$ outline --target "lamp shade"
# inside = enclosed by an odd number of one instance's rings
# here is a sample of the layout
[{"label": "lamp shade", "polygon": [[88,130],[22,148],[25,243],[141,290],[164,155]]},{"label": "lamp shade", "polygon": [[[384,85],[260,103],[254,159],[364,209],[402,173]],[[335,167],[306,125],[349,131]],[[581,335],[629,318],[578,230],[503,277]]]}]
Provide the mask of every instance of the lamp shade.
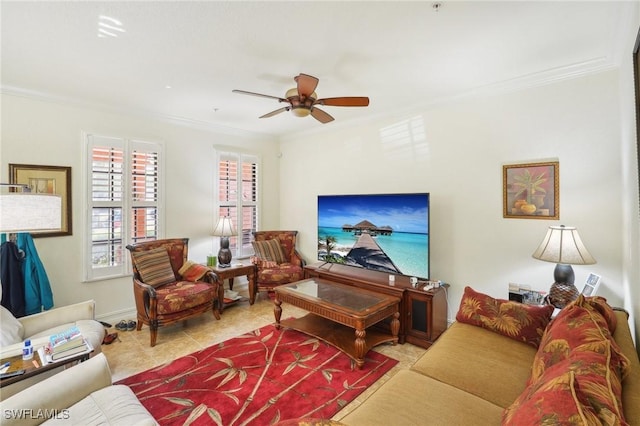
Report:
[{"label": "lamp shade", "polygon": [[19,232],[44,231],[53,231],[60,230],[62,221],[61,197],[56,195],[35,194],[25,193],[13,193],[9,194],[0,195],[0,232],[14,233]]},{"label": "lamp shade", "polygon": [[226,217],[220,217],[218,222],[213,232],[213,236],[225,237],[238,235],[237,234],[236,230],[230,218],[225,216]]},{"label": "lamp shade", "polygon": [[596,261],[588,251],[582,241],[576,228],[561,225],[559,226],[550,226],[545,237],[533,254],[532,257],[539,260],[561,264],[578,265],[596,264]]}]

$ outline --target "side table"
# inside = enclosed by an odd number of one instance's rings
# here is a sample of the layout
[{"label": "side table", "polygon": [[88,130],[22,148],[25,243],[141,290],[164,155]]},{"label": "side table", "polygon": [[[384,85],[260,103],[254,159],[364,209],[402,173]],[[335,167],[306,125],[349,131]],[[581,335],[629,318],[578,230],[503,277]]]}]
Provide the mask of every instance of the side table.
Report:
[{"label": "side table", "polygon": [[1,359],[0,362],[10,362],[11,366],[8,371],[25,370],[24,374],[0,380],[0,388],[4,387],[23,380],[40,374],[50,370],[76,362],[81,362],[89,359],[93,349],[87,341],[87,346],[86,351],[55,361],[47,363],[43,356],[44,352],[42,349],[35,351],[32,359],[28,360],[23,360],[21,354]]},{"label": "side table", "polygon": [[218,266],[213,267],[209,266],[218,277],[219,279],[219,302],[220,300],[219,312],[222,313],[225,307],[224,298],[224,280],[229,279],[229,289],[233,290],[234,277],[246,276],[249,282],[250,288],[255,287],[257,277],[255,264],[249,263],[236,263],[226,268],[222,268]]}]

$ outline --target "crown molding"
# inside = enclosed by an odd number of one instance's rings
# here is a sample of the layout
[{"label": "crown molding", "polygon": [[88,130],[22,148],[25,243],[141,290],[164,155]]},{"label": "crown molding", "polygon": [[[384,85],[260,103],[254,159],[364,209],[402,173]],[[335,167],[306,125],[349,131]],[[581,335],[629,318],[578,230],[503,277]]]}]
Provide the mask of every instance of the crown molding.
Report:
[{"label": "crown molding", "polygon": [[26,98],[39,101],[54,103],[75,107],[86,108],[113,113],[120,114],[130,115],[194,129],[201,130],[252,139],[277,138],[277,136],[272,134],[256,132],[235,128],[205,121],[192,119],[184,117],[160,114],[149,111],[123,106],[116,107],[111,105],[96,103],[76,98],[60,96],[18,87],[4,85],[0,87],[0,94]]}]

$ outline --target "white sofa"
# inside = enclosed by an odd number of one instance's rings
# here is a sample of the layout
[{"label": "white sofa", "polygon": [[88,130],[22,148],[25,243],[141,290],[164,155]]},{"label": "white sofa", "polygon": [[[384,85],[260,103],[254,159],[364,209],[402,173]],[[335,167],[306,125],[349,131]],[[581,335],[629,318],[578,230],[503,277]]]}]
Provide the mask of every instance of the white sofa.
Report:
[{"label": "white sofa", "polygon": [[[113,385],[110,370],[105,355],[101,353],[84,362],[63,371],[38,383],[34,388],[26,389],[0,402],[0,412],[2,416],[2,425],[15,425],[26,426],[43,424],[48,425],[60,424],[89,426],[96,425],[149,426],[158,424],[137,398],[130,388],[124,385]],[[57,419],[51,416],[57,414]]]},{"label": "white sofa", "polygon": [[[8,310],[0,306],[0,358],[21,354],[24,339],[31,339],[34,350],[45,345],[51,335],[68,329],[75,324],[94,349],[93,357],[101,352],[101,346],[105,331],[104,326],[99,322],[95,320],[95,301],[89,300],[75,304],[53,309],[36,314],[15,319]],[[45,373],[29,378],[5,387],[0,388],[0,399],[4,399],[60,371],[60,369],[55,369]]]}]

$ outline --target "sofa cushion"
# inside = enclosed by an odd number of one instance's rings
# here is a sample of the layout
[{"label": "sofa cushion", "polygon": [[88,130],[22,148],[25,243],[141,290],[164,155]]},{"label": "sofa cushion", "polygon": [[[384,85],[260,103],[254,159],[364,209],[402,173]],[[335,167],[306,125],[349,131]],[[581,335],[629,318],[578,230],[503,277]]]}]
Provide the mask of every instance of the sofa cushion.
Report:
[{"label": "sofa cushion", "polygon": [[288,283],[301,280],[303,278],[304,272],[302,267],[289,263],[285,263],[276,266],[259,269],[257,275],[257,280],[259,284],[271,284],[276,285]]},{"label": "sofa cushion", "polygon": [[212,303],[215,297],[214,287],[204,282],[200,282],[179,281],[174,283],[163,286],[157,289],[157,309],[158,315],[169,314],[190,309],[208,303]]},{"label": "sofa cushion", "polygon": [[116,425],[118,424],[136,426],[157,424],[129,387],[122,385],[112,385],[95,391],[66,410],[62,411],[59,419],[52,419],[44,423],[46,425],[69,424],[70,420],[74,424],[86,426],[110,424]]},{"label": "sofa cushion", "polygon": [[132,253],[135,263],[137,269],[143,282],[154,287],[170,283],[176,280],[166,248],[162,247],[146,251],[136,251]]},{"label": "sofa cushion", "polygon": [[495,298],[475,291],[467,286],[464,291],[459,310],[456,316],[456,320],[462,322],[484,328],[530,345],[537,348],[540,342],[545,329],[551,319],[554,307],[550,305],[540,306],[531,305]]},{"label": "sofa cushion", "polygon": [[10,311],[3,306],[0,306],[0,347],[4,347],[21,342],[24,337],[24,329],[22,323],[17,319],[13,315]]},{"label": "sofa cushion", "polygon": [[433,379],[409,370],[401,370],[374,391],[360,406],[339,420],[349,426],[394,425],[473,425],[478,426],[499,424],[502,408],[448,384]]},{"label": "sofa cushion", "polygon": [[[547,424],[558,425],[572,425],[595,426],[603,424],[596,415],[585,396],[580,390],[575,378],[575,372],[565,369],[536,385],[529,388],[509,407],[503,413],[502,425],[535,426]],[[547,375],[552,372],[548,370]]]},{"label": "sofa cushion", "polygon": [[464,323],[456,322],[449,327],[428,350],[411,368],[416,371],[481,398],[503,408],[508,407],[524,390],[531,371],[531,366],[537,350],[533,347],[485,329]]},{"label": "sofa cushion", "polygon": [[252,243],[256,256],[264,260],[273,261],[279,264],[287,262],[287,259],[283,249],[278,239],[268,239],[270,240],[258,241],[252,241]]}]

